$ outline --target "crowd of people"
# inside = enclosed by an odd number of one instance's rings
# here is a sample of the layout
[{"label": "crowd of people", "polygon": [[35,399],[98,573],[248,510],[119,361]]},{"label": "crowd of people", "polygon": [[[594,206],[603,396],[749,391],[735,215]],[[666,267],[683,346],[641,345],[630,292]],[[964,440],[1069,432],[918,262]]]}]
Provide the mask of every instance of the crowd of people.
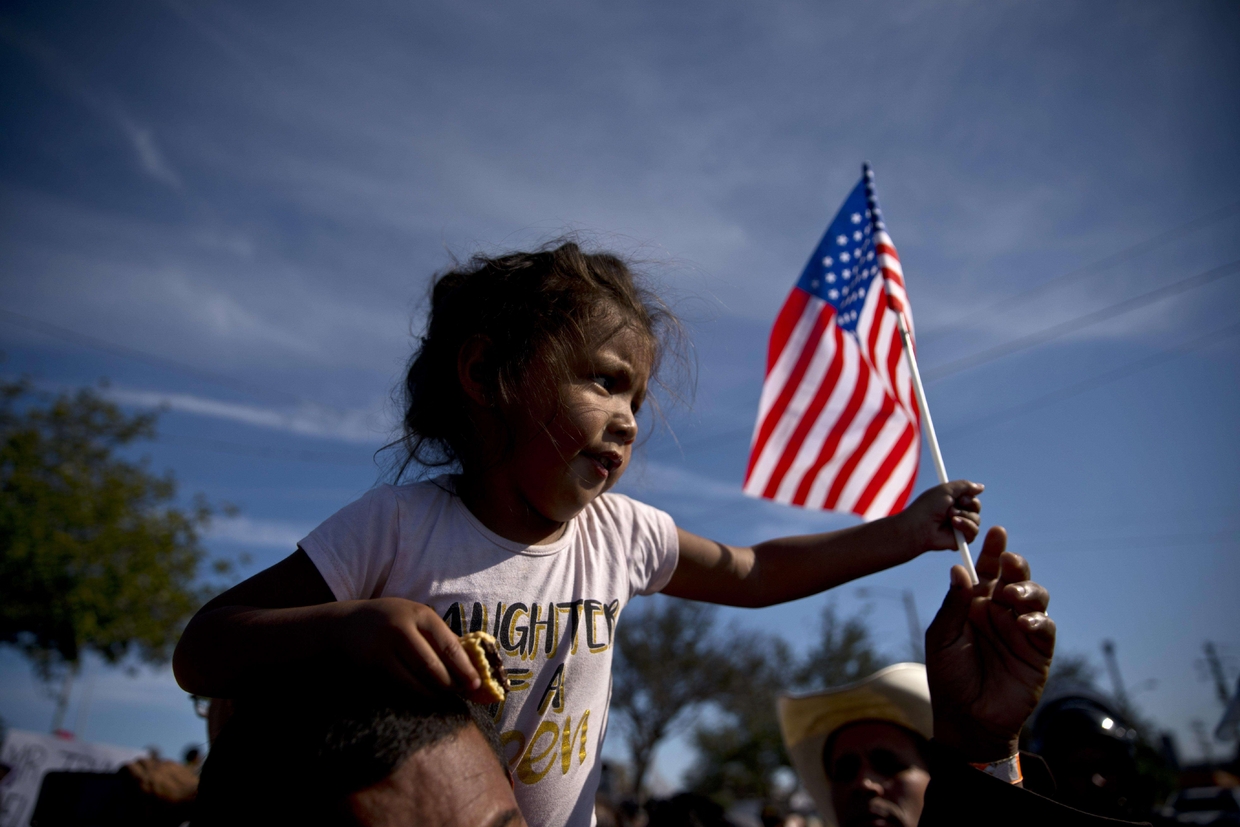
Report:
[{"label": "crowd of people", "polygon": [[[1032,579],[1027,561],[1007,550],[1004,530],[991,529],[976,565],[980,582],[972,586],[963,567],[952,568],[950,589],[926,636],[926,664],[896,664],[851,685],[779,700],[779,718],[789,756],[826,825],[1098,825],[1130,823],[1132,732],[1104,698],[1075,694],[1041,700],[1053,654],[1056,627],[1046,614],[1049,594]],[[195,785],[183,765],[143,758],[125,769],[150,796],[191,806],[176,812],[196,825],[299,824],[503,827],[528,824],[513,793],[517,782],[491,711],[454,693],[416,694],[390,681],[382,683],[339,682],[289,699],[254,698],[240,705],[212,702],[210,754]],[[728,825],[723,807],[702,796],[682,794],[626,813],[603,807],[597,816],[599,825]],[[1018,748],[1022,729],[1031,733],[1030,752]]]},{"label": "crowd of people", "polygon": [[[733,606],[760,607],[813,595],[979,534],[981,486],[964,480],[935,486],[894,516],[827,534],[777,538],[749,547],[716,542],[679,528],[668,514],[611,490],[629,464],[638,433],[638,417],[676,321],[619,257],[566,244],[533,252],[476,258],[435,281],[428,324],[405,377],[404,458],[393,485],[379,486],[326,520],[286,559],[211,600],[190,622],[175,652],[174,669],[183,689],[213,699],[212,742],[193,800],[193,825],[308,824],[582,827],[617,816],[594,811],[611,687],[611,650],[616,624],[630,599],[654,593]],[[964,566],[952,567],[948,593],[926,636],[926,666],[897,664],[849,687],[780,701],[787,750],[826,823],[843,825],[1106,824],[1130,814],[1118,805],[1126,731],[1100,702],[1075,697],[1043,706],[1031,728],[1041,760],[1019,749],[1019,736],[1041,701],[1053,654],[1056,627],[1046,613],[1049,597],[997,527],[986,534],[974,584]],[[708,803],[687,795],[644,808],[648,825],[723,823]],[[470,660],[459,639],[475,631],[494,634],[508,695],[491,705],[485,664]],[[437,467],[456,472],[401,484],[406,469]]]}]

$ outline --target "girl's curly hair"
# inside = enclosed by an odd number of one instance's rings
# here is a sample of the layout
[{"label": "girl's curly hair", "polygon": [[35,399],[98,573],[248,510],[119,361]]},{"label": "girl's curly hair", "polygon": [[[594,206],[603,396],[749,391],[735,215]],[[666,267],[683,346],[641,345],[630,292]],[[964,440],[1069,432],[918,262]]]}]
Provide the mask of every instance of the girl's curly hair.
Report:
[{"label": "girl's curly hair", "polygon": [[[399,481],[413,463],[428,468],[447,466],[465,467],[478,459],[472,449],[478,441],[458,377],[458,355],[465,344],[476,337],[487,341],[483,378],[492,401],[502,412],[555,392],[554,383],[569,374],[574,355],[627,329],[638,333],[650,349],[652,382],[667,347],[684,341],[680,323],[659,297],[641,284],[624,259],[612,253],[583,251],[576,242],[556,242],[532,252],[515,252],[493,257],[478,255],[433,280],[428,321],[419,346],[410,360],[400,394],[404,411],[402,436],[389,447],[400,449],[395,477]],[[529,370],[537,359],[549,369],[535,377]]]}]

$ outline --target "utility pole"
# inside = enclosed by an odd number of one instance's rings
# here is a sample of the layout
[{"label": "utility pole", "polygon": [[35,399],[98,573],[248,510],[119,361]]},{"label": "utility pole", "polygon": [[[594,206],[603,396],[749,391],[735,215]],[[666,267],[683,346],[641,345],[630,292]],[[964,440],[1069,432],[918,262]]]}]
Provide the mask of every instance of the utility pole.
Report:
[{"label": "utility pole", "polygon": [[915,661],[925,663],[924,640],[924,635],[918,616],[913,591],[905,588],[902,595],[910,637],[910,643]]},{"label": "utility pole", "polygon": [[1229,701],[1223,716],[1215,731],[1215,738],[1221,741],[1235,740],[1240,739],[1240,681],[1238,681],[1235,695]]},{"label": "utility pole", "polygon": [[1206,641],[1203,648],[1207,665],[1215,683],[1216,693],[1219,700],[1224,706],[1228,705],[1230,698],[1227,686],[1227,682],[1220,657],[1214,644],[1210,641]]},{"label": "utility pole", "polygon": [[1197,738],[1199,746],[1203,754],[1206,764],[1210,766],[1214,766],[1214,759],[1212,746],[1206,730],[1204,722],[1199,719],[1194,719],[1191,723],[1192,730]]},{"label": "utility pole", "polygon": [[71,664],[66,670],[60,691],[56,698],[56,703],[51,728],[52,734],[57,734],[62,731],[63,726],[69,703],[73,683],[78,670],[78,664]]},{"label": "utility pole", "polygon": [[[75,737],[80,739],[84,737],[86,724],[88,717],[95,684],[99,669],[90,670],[86,683],[84,695],[79,700],[72,731]],[[81,662],[85,665],[85,657]]]},{"label": "utility pole", "polygon": [[855,593],[861,598],[874,597],[882,597],[897,598],[901,600],[905,611],[909,634],[911,651],[914,662],[925,663],[924,642],[924,632],[921,626],[916,607],[914,593],[909,589],[899,590],[876,586],[858,588]]},{"label": "utility pole", "polygon": [[1102,643],[1101,647],[1113,688],[1113,693],[1118,704],[1123,712],[1127,713],[1129,709],[1129,703],[1118,665],[1114,642],[1107,638]]}]

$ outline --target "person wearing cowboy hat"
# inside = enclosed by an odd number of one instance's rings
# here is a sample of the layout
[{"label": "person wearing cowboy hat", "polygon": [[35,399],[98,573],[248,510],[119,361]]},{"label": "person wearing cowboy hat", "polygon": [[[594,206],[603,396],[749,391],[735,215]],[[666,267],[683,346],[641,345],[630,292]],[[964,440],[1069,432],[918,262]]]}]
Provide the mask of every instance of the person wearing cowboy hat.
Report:
[{"label": "person wearing cowboy hat", "polygon": [[953,566],[949,591],[926,635],[926,664],[895,664],[853,684],[807,695],[782,697],[776,702],[784,743],[803,784],[829,827],[929,827],[933,825],[1107,825],[1130,824],[1073,810],[1026,786],[1051,794],[1054,781],[1035,756],[1024,756],[1024,770],[1017,743],[1021,727],[1036,707],[1048,677],[1055,639],[1055,626],[1045,612],[1049,599],[1046,589],[1031,581],[1027,561],[1006,549],[1006,532],[997,526],[989,531],[976,566],[980,582],[972,586],[963,567]]},{"label": "person wearing cowboy hat", "polygon": [[785,745],[805,789],[810,793],[828,826],[877,823],[878,819],[905,827],[918,824],[924,804],[924,795],[930,780],[927,746],[933,735],[933,719],[925,665],[903,662],[881,670],[860,681],[823,692],[779,698],[777,707]]}]

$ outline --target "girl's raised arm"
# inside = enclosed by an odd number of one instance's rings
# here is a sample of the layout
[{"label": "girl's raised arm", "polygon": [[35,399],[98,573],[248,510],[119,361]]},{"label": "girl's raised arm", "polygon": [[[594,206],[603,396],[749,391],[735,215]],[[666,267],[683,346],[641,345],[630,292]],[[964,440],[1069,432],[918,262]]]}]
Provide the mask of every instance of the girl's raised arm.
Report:
[{"label": "girl's raised arm", "polygon": [[306,553],[300,550],[211,600],[191,619],[173,655],[173,669],[179,684],[188,692],[209,697],[233,698],[270,690],[295,689],[310,681],[338,678],[344,665],[384,673],[420,692],[449,689],[468,693],[479,688],[480,678],[455,635],[429,606],[398,598],[338,601]]},{"label": "girl's raised arm", "polygon": [[833,532],[775,539],[749,547],[730,546],[678,529],[680,550],[677,567],[663,594],[738,607],[761,607],[809,596],[872,573],[906,562],[928,550],[955,548],[954,528],[960,530],[969,542],[978,535],[981,505],[977,498],[984,486],[966,481],[954,481],[928,490],[898,515]]}]

